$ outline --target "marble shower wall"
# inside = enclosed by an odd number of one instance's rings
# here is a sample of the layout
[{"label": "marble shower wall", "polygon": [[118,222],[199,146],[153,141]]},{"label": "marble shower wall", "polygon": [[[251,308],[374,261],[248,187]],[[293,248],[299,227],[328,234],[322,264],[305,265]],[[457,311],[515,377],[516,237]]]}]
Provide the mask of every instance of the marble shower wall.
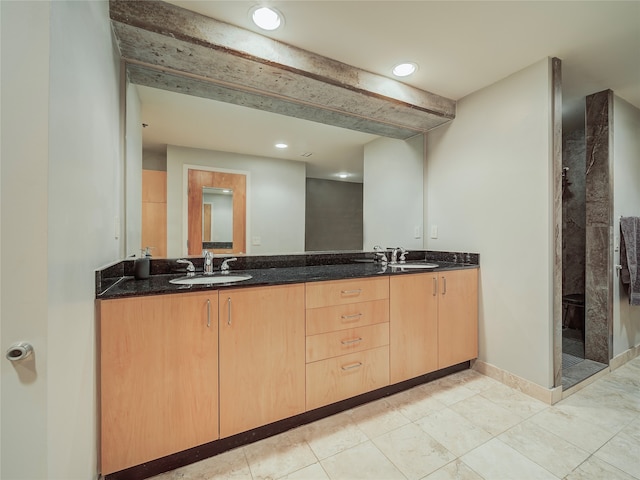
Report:
[{"label": "marble shower wall", "polygon": [[586,154],[585,133],[584,128],[570,132],[563,140],[563,167],[569,168],[564,177],[562,192],[562,219],[563,223],[562,242],[563,269],[562,287],[563,295],[585,293],[585,252],[586,232],[585,228],[586,216]]},{"label": "marble shower wall", "polygon": [[613,201],[612,197],[613,189],[612,161],[611,157],[613,122],[613,91],[606,90],[587,97],[586,104],[586,270],[585,278],[586,294],[586,324],[585,357],[608,365],[612,346],[613,300],[612,249]]}]

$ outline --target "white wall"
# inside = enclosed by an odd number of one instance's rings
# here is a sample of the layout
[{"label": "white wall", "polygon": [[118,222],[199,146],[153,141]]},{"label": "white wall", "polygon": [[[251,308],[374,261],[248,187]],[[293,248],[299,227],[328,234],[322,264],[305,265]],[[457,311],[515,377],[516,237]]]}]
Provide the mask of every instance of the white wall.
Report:
[{"label": "white wall", "polygon": [[[48,353],[47,296],[47,194],[49,93],[49,3],[1,1],[0,5],[1,25],[1,132],[0,193],[1,197],[0,314],[0,344],[1,397],[0,410],[1,440],[1,462],[0,479],[47,478],[47,382],[49,375],[47,360]],[[14,341],[30,341],[36,352],[30,361],[14,366],[4,359],[4,353]]]},{"label": "white wall", "polygon": [[22,383],[18,372],[2,358],[2,478],[95,479],[97,468],[97,443],[96,360],[94,318],[94,269],[121,256],[121,239],[115,239],[115,219],[122,217],[123,177],[119,83],[119,61],[112,42],[107,2],[59,2],[1,2],[2,14],[2,350],[15,340],[30,340],[35,346],[35,363],[22,371]]},{"label": "white wall", "polygon": [[[250,172],[250,182],[247,193],[247,207],[250,220],[247,230],[247,249],[250,254],[266,254],[300,252],[304,251],[305,205],[305,175],[306,167],[304,163],[270,158],[174,146],[168,145],[167,150],[167,257],[178,257],[185,254],[186,246],[182,246],[183,223],[182,217],[183,207],[183,165],[193,165],[245,171]],[[252,245],[252,237],[260,237],[261,245]]]},{"label": "white wall", "polygon": [[429,133],[427,140],[426,205],[425,231],[429,232],[431,225],[438,225],[438,239],[425,238],[427,249],[476,252],[480,254],[480,318],[479,359],[546,388],[553,387],[552,358],[552,279],[553,266],[551,202],[551,59],[545,59],[459,101],[455,121]]},{"label": "white wall", "polygon": [[166,171],[166,163],[167,161],[166,144],[163,151],[143,150],[143,161],[142,168],[150,170]]},{"label": "white wall", "polygon": [[[614,264],[620,264],[620,256],[619,247],[620,237],[619,216],[640,216],[640,110],[614,95],[613,116],[613,149],[614,243],[616,250],[614,254]],[[614,292],[613,357],[635,346],[640,345],[640,307],[629,305],[629,300],[627,286],[621,285],[619,274],[614,274]]]},{"label": "white wall", "polygon": [[403,246],[409,250],[423,248],[422,230],[423,220],[423,175],[425,156],[423,135],[417,135],[407,140],[399,140],[387,138],[379,138],[365,145],[364,152],[363,198],[363,238],[364,250],[372,250],[374,246],[391,247]]},{"label": "white wall", "polygon": [[[122,253],[123,172],[121,130],[119,56],[112,41],[107,2],[70,2],[52,2],[51,11],[49,181],[48,210],[49,227],[48,258],[49,355],[48,416],[48,478],[89,478],[95,474],[97,461],[96,448],[96,360],[94,319],[94,299],[95,295],[93,270],[120,257]],[[120,231],[119,239],[114,231]]]}]

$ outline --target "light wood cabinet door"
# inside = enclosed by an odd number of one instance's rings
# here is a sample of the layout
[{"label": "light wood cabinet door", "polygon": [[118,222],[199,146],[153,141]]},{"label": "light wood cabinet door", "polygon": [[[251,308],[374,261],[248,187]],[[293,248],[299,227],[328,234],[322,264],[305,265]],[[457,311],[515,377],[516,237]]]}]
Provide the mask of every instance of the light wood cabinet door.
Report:
[{"label": "light wood cabinet door", "polygon": [[393,384],[437,370],[438,366],[438,294],[437,275],[433,273],[394,276],[390,278],[390,383]]},{"label": "light wood cabinet door", "polygon": [[162,203],[166,204],[167,198],[167,171],[161,171],[142,169],[142,202]]},{"label": "light wood cabinet door", "polygon": [[443,368],[476,358],[478,354],[478,269],[464,269],[460,270],[442,272],[438,274],[439,289],[438,316],[439,321],[438,326],[438,368]]},{"label": "light wood cabinet door", "polygon": [[167,224],[166,181],[167,175],[166,171],[142,170],[142,204],[141,219],[142,223],[141,230],[141,249],[151,247],[151,252],[154,257],[165,257],[167,249]]},{"label": "light wood cabinet door", "polygon": [[217,292],[204,294],[167,295],[99,301],[101,438],[101,474],[108,474],[202,444],[218,439],[218,351]]},{"label": "light wood cabinet door", "polygon": [[298,414],[303,412],[305,407],[305,349],[304,284],[224,290],[220,292],[219,316],[220,320],[220,435],[225,437]]},{"label": "light wood cabinet door", "polygon": [[167,212],[166,207],[166,203],[143,202],[142,207],[142,222],[141,243],[143,248],[150,247],[152,256],[157,257],[166,257],[167,224],[166,219]]}]

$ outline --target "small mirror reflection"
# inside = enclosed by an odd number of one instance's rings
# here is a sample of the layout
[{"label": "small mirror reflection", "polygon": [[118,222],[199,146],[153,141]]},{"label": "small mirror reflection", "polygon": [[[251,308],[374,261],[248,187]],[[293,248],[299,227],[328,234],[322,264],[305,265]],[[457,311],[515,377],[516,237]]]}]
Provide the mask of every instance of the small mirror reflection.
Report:
[{"label": "small mirror reflection", "polygon": [[213,187],[203,187],[202,204],[202,245],[203,249],[216,250],[231,250],[233,247],[233,190]]}]

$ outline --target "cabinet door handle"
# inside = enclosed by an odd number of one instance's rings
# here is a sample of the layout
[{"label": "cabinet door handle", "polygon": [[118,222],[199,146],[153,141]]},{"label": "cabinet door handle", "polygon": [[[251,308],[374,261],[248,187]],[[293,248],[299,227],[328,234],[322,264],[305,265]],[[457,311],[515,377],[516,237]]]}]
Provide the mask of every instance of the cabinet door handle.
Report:
[{"label": "cabinet door handle", "polygon": [[438,282],[437,277],[433,276],[435,277],[432,278],[433,282],[432,296],[436,296],[437,294],[437,284]]},{"label": "cabinet door handle", "polygon": [[343,340],[340,342],[344,345],[349,345],[361,342],[363,340],[361,337],[357,337],[359,338],[356,338],[348,340]]},{"label": "cabinet door handle", "polygon": [[341,368],[344,372],[345,371],[357,368],[363,365],[362,364],[361,362],[355,362],[355,363],[342,366]]},{"label": "cabinet door handle", "polygon": [[207,299],[207,326],[209,329],[210,325],[210,303],[211,303],[209,299]]},{"label": "cabinet door handle", "polygon": [[343,295],[358,295],[361,293],[362,289],[354,289],[352,290],[342,290],[341,293]]},{"label": "cabinet door handle", "polygon": [[232,324],[232,311],[231,313],[232,306],[232,302],[230,297],[229,296],[227,300],[228,306],[228,322],[227,322],[229,326]]},{"label": "cabinet door handle", "polygon": [[447,291],[446,279],[447,278],[443,276],[442,278],[443,282],[443,290],[442,294],[445,295]]},{"label": "cabinet door handle", "polygon": [[361,318],[363,314],[362,313],[358,313],[356,314],[346,315],[342,315],[341,317],[343,321],[347,322],[352,321],[356,321]]}]

